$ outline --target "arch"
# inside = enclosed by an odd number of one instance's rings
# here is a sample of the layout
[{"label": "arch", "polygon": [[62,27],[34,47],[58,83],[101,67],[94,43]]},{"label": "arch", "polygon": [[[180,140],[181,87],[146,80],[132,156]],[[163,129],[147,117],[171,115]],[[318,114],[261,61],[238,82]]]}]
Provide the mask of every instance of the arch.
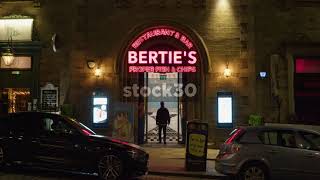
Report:
[{"label": "arch", "polygon": [[133,41],[137,37],[148,29],[154,27],[163,26],[170,27],[173,29],[180,30],[178,31],[183,32],[191,38],[192,42],[194,42],[196,45],[199,55],[201,62],[201,69],[202,73],[206,73],[211,72],[211,63],[208,53],[209,55],[208,50],[204,43],[203,39],[201,37],[195,30],[188,26],[177,22],[165,20],[156,20],[158,21],[154,21],[141,24],[136,26],[130,31],[128,36],[123,40],[125,41],[121,43],[122,45],[120,50],[118,54],[116,62],[114,64],[114,72],[118,74],[124,73],[123,72],[123,67],[125,67],[125,63],[127,62],[124,61],[125,55],[125,51],[126,53],[129,47],[129,46]]}]

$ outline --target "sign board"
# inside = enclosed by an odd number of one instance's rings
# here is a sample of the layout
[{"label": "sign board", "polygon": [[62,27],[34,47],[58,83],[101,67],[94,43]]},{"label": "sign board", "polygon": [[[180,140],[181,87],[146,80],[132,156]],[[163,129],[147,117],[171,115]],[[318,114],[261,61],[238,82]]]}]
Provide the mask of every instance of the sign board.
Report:
[{"label": "sign board", "polygon": [[199,59],[199,55],[198,51],[190,37],[189,37],[183,32],[179,30],[172,27],[162,26],[158,26],[156,27],[148,28],[134,39],[128,48],[126,55],[126,59],[128,66],[128,72],[133,73],[145,72],[162,73],[184,73],[188,72],[193,73],[197,72],[197,67],[196,65]]},{"label": "sign board", "polygon": [[41,105],[41,110],[47,112],[58,112],[59,110],[59,106],[58,97],[59,99],[58,87],[56,87],[52,84],[51,83],[47,83],[45,86],[40,88],[41,90],[41,97],[40,101]]},{"label": "sign board", "polygon": [[93,97],[93,124],[106,124],[108,119],[108,98],[106,97],[95,97],[97,96]]},{"label": "sign board", "polygon": [[225,127],[225,128],[229,127],[233,127],[233,106],[232,108],[233,100],[232,93],[230,92],[218,92],[217,97],[218,111],[217,126],[220,127]]},{"label": "sign board", "polygon": [[0,19],[0,41],[8,41],[11,37],[13,41],[32,41],[33,18],[30,18],[22,16],[9,16]]},{"label": "sign board", "polygon": [[208,134],[208,124],[206,123],[194,122],[188,122],[187,127],[187,134],[186,155],[186,159],[185,166],[188,171],[206,171],[207,150]]}]

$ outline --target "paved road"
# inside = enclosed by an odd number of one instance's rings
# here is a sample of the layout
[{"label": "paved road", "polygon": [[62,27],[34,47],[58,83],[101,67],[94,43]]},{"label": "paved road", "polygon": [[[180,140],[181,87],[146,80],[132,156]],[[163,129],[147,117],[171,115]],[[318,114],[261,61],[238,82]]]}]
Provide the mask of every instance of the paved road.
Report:
[{"label": "paved road", "polygon": [[[35,170],[27,170],[19,169],[17,170],[5,170],[0,172],[0,180],[97,180],[99,179],[95,176],[89,175],[83,175],[67,173],[55,172],[51,172]],[[134,180],[199,180],[202,178],[196,178],[178,177],[158,176],[153,175],[150,175],[139,178]],[[204,180],[209,180],[207,179],[201,179]]]}]

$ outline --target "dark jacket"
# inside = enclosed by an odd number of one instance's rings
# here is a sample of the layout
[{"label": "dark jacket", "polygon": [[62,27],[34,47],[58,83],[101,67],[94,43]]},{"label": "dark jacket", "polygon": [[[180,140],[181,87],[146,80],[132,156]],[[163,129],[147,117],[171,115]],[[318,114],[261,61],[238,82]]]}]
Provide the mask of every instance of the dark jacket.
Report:
[{"label": "dark jacket", "polygon": [[160,107],[162,108],[159,108],[157,112],[156,119],[157,125],[165,125],[170,124],[170,115],[168,109],[164,107]]}]

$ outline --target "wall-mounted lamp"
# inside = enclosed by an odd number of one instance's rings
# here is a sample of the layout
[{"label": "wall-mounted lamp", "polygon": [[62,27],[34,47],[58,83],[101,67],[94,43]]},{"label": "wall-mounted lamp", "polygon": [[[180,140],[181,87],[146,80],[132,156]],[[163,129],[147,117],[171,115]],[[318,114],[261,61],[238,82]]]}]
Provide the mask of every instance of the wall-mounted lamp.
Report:
[{"label": "wall-mounted lamp", "polygon": [[261,79],[265,79],[267,76],[267,72],[263,71],[259,72],[259,75]]},{"label": "wall-mounted lamp", "polygon": [[3,63],[7,66],[11,66],[13,63],[15,57],[14,54],[12,43],[12,34],[10,37],[10,40],[8,40],[8,46],[1,54],[1,59],[5,62]]},{"label": "wall-mounted lamp", "polygon": [[230,77],[231,75],[231,70],[229,68],[229,63],[227,63],[226,68],[225,68],[223,73],[226,78]]},{"label": "wall-mounted lamp", "polygon": [[5,49],[5,51],[1,53],[1,59],[5,62],[3,63],[7,66],[11,66],[13,64],[15,56],[14,58],[14,56],[13,52],[9,49]]},{"label": "wall-mounted lamp", "polygon": [[100,77],[102,73],[101,69],[99,67],[95,69],[95,75],[96,77]]},{"label": "wall-mounted lamp", "polygon": [[89,69],[91,69],[95,68],[96,64],[97,63],[93,60],[87,60],[87,65]]}]

